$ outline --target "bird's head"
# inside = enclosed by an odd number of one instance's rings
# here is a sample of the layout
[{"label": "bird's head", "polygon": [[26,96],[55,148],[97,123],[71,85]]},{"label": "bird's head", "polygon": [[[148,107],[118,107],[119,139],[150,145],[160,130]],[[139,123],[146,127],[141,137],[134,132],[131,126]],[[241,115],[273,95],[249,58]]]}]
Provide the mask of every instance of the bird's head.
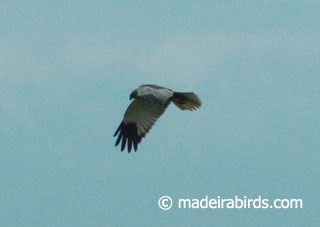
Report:
[{"label": "bird's head", "polygon": [[136,89],[132,91],[130,95],[130,100],[138,97],[137,96],[138,93]]}]

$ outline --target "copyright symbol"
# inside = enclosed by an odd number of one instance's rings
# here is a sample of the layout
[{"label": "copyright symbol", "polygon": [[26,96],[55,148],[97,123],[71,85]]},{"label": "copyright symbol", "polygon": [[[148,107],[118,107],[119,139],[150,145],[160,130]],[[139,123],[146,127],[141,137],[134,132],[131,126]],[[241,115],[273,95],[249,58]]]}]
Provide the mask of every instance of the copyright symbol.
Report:
[{"label": "copyright symbol", "polygon": [[168,210],[172,207],[173,203],[171,198],[168,196],[163,196],[159,199],[158,203],[159,207],[163,210]]}]

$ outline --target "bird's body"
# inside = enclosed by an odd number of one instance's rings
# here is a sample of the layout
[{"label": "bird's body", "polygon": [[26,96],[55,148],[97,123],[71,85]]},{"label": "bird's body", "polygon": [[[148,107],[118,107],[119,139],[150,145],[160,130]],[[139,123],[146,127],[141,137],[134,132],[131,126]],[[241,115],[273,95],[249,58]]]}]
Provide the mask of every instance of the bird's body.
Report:
[{"label": "bird's body", "polygon": [[184,93],[180,92],[174,92],[173,90],[155,85],[143,85],[132,91],[130,95],[130,100],[134,99],[129,106],[124,114],[124,118],[113,136],[118,136],[115,146],[116,146],[121,142],[121,151],[123,151],[127,142],[129,152],[132,150],[132,144],[136,152],[138,145],[152,127],[156,121],[165,111],[170,103],[173,102],[178,107],[183,110],[194,110],[201,107],[201,102],[197,95],[192,92],[188,92]]}]

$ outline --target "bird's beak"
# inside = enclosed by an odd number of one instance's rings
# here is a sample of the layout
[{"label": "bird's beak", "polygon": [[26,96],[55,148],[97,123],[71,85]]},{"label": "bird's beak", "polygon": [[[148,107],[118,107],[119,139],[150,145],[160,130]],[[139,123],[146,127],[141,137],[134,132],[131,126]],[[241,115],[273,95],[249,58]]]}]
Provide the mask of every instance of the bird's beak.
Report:
[{"label": "bird's beak", "polygon": [[134,90],[130,95],[129,101],[130,100],[131,100],[135,98],[136,96],[136,92]]}]

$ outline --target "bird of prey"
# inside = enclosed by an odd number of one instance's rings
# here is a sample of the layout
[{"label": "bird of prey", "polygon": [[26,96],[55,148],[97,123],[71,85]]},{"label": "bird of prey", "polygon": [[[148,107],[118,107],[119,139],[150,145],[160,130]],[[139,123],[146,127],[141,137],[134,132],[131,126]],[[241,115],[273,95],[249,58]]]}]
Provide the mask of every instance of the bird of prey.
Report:
[{"label": "bird of prey", "polygon": [[201,101],[195,93],[191,92],[174,92],[173,90],[155,85],[148,84],[146,85],[142,85],[136,89],[134,89],[130,95],[130,100],[135,99],[130,104],[125,113],[124,118],[115,132],[114,137],[118,135],[115,145],[116,147],[121,141],[121,151],[124,151],[127,142],[128,153],[130,153],[133,145],[135,151],[137,151],[138,145],[143,137],[145,137],[156,121],[165,111],[170,103],[173,102],[176,106],[182,110],[195,110],[201,106]]}]

